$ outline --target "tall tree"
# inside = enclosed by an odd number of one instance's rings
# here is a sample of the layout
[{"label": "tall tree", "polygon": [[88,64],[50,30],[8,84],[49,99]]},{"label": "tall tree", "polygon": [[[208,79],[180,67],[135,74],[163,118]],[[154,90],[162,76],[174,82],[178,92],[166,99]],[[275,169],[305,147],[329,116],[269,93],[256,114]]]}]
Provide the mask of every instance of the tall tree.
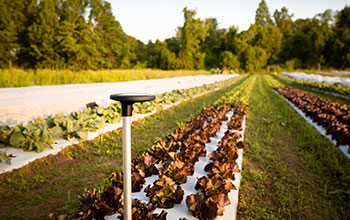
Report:
[{"label": "tall tree", "polygon": [[350,66],[350,6],[347,6],[339,12],[336,19],[336,25],[335,29],[336,35],[336,39],[337,39],[335,43],[336,49],[335,57],[333,58],[334,62],[334,65],[341,68],[349,68]]},{"label": "tall tree", "polygon": [[176,69],[180,68],[180,62],[178,58],[176,58],[176,55],[167,48],[167,44],[158,40],[157,39],[155,43],[149,42],[148,47],[148,67],[150,68],[165,69],[163,70],[170,69]]},{"label": "tall tree", "polygon": [[259,25],[254,25],[252,24],[248,30],[248,31],[244,32],[243,35],[248,43],[253,46],[265,50],[265,54],[267,59],[267,64],[271,64],[277,62],[279,53],[281,48],[282,36],[280,32],[279,28],[276,27],[272,25],[265,26]]},{"label": "tall tree", "polygon": [[0,0],[0,67],[3,68],[11,66],[13,61],[17,60],[17,54],[20,48],[18,36],[21,31],[24,27],[25,16],[24,15],[24,10],[25,6],[23,2],[19,0],[8,1],[4,0]]},{"label": "tall tree", "polygon": [[276,10],[275,11],[273,15],[275,22],[275,23],[280,30],[280,31],[283,35],[284,38],[287,38],[292,36],[293,32],[293,22],[292,20],[293,14],[288,14],[288,9],[285,7],[283,7],[280,11]]},{"label": "tall tree", "polygon": [[147,51],[147,45],[146,45],[141,41],[136,39],[135,45],[135,49],[136,61],[135,66],[137,63],[140,67],[140,65],[145,65],[144,68],[146,68],[147,64],[147,56],[148,58]]},{"label": "tall tree", "polygon": [[102,68],[113,68],[119,67],[128,68],[130,64],[128,60],[129,56],[130,49],[128,43],[129,43],[126,35],[123,31],[119,22],[115,20],[115,18],[112,12],[111,5],[110,3],[103,0],[90,0],[90,6],[91,8],[89,18],[89,23],[93,25],[96,43],[97,43],[100,56],[99,56],[97,61],[99,66]]},{"label": "tall tree", "polygon": [[247,71],[251,72],[252,73],[261,71],[263,67],[265,67],[267,62],[267,58],[265,50],[259,47],[255,47],[250,45],[243,51],[241,58],[241,62],[242,62],[241,66]]},{"label": "tall tree", "polygon": [[56,37],[59,24],[58,9],[58,0],[41,0],[38,7],[38,13],[34,22],[28,29],[28,40],[30,43],[30,50],[29,54],[35,61],[34,66],[42,68],[55,68],[60,66],[63,62],[57,51],[57,44]]},{"label": "tall tree", "polygon": [[256,9],[255,23],[256,25],[260,25],[264,26],[273,25],[273,22],[270,15],[267,4],[266,4],[265,0],[262,0],[259,4],[259,6],[257,10]]},{"label": "tall tree", "polygon": [[225,31],[224,34],[224,38],[222,46],[222,50],[225,51],[230,51],[234,54],[237,54],[238,52],[237,43],[237,39],[238,41],[240,37],[238,31],[238,27],[232,26],[228,28],[228,31]]},{"label": "tall tree", "polygon": [[167,48],[178,56],[178,55],[180,51],[180,40],[176,37],[173,37],[165,39],[165,43],[167,43]]},{"label": "tall tree", "polygon": [[59,51],[60,55],[64,60],[64,66],[70,68],[74,69],[87,68],[87,66],[81,64],[82,61],[78,55],[80,52],[80,55],[85,44],[87,44],[86,39],[89,36],[84,36],[84,33],[89,32],[88,28],[89,26],[87,25],[84,17],[88,6],[88,0],[62,0],[61,5],[60,12],[59,16],[60,16],[58,31],[56,38],[57,42],[59,46]]},{"label": "tall tree", "polygon": [[225,67],[231,70],[235,70],[237,71],[240,66],[240,62],[238,61],[238,57],[236,55],[232,54],[233,53],[229,51],[225,51],[221,53],[220,58],[220,65],[221,67]]},{"label": "tall tree", "polygon": [[313,20],[315,20],[314,24],[315,24],[311,29],[309,33],[308,33],[313,46],[313,55],[312,60],[313,58],[314,65],[317,65],[319,71],[321,71],[321,66],[326,63],[325,57],[327,57],[326,53],[329,53],[326,49],[327,44],[333,37],[334,33],[333,29],[334,28],[329,25],[332,21],[333,20],[332,11],[330,10],[326,10],[325,12],[316,16]]},{"label": "tall tree", "polygon": [[291,38],[287,39],[285,43],[284,43],[280,54],[281,60],[285,61],[286,62],[290,60],[294,60],[296,63],[300,64],[300,66],[296,66],[294,67],[306,68],[310,66],[312,66],[313,61],[311,59],[313,55],[312,48],[312,43],[308,35],[300,31],[297,31]]},{"label": "tall tree", "polygon": [[183,27],[178,28],[177,36],[180,42],[180,48],[179,56],[183,64],[183,68],[188,69],[200,69],[204,68],[205,53],[200,51],[200,45],[205,39],[207,32],[208,27],[206,26],[204,21],[198,18],[195,18],[196,10],[188,10],[186,6],[183,10],[184,16],[185,21]]},{"label": "tall tree", "polygon": [[215,18],[208,18],[206,19],[205,20],[205,24],[208,28],[207,35],[204,42],[202,43],[201,48],[202,46],[202,51],[206,54],[205,59],[205,66],[209,68],[217,67],[219,63],[219,58],[218,54],[220,54],[221,50],[220,52],[223,43],[225,32],[223,29],[219,29],[217,19]]}]

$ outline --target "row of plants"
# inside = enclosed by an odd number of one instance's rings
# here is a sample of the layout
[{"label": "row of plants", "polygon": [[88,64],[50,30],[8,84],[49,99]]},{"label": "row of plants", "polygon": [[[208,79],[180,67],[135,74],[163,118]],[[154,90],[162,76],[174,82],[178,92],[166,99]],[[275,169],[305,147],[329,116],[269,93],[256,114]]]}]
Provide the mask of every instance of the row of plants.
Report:
[{"label": "row of plants", "polygon": [[342,104],[337,103],[314,95],[307,92],[298,90],[293,88],[285,87],[275,87],[274,89],[281,94],[287,99],[300,109],[316,123],[326,129],[327,134],[331,135],[334,140],[336,140],[338,145],[350,145],[350,109],[348,105]]},{"label": "row of plants", "polygon": [[295,83],[304,87],[311,88],[321,91],[324,91],[336,93],[347,96],[350,96],[350,85],[343,85],[339,83],[334,84],[315,82],[306,80],[296,79],[282,75],[274,75],[275,78],[291,83]]},{"label": "row of plants", "polygon": [[[182,203],[184,193],[180,185],[187,182],[187,176],[194,174],[194,166],[200,156],[204,157],[207,153],[205,147],[206,143],[210,143],[210,137],[214,137],[219,130],[223,120],[227,120],[226,113],[232,108],[231,105],[226,104],[219,107],[214,107],[214,106],[204,109],[200,115],[195,120],[196,124],[192,127],[192,131],[186,143],[181,147],[175,157],[167,158],[162,164],[164,165],[159,164],[158,167],[161,172],[159,179],[154,182],[152,187],[148,186],[145,190],[146,194],[150,199],[151,202],[156,204],[157,207],[162,208],[172,208],[176,204]],[[163,180],[164,176],[168,176],[173,182],[169,182],[169,184],[161,186],[165,181]],[[171,169],[171,166],[177,165],[177,159],[184,164]],[[169,197],[169,186],[174,188],[170,191],[174,191],[174,195]],[[171,204],[163,204],[163,201],[169,200]],[[175,172],[168,172],[169,169]]]},{"label": "row of plants", "polygon": [[231,104],[240,103],[238,102],[247,104],[248,102],[249,96],[252,89],[256,80],[257,75],[253,75],[248,79],[246,80],[240,85],[229,92],[228,92],[214,103],[214,105],[218,106],[223,104],[224,103],[233,103]]},{"label": "row of plants", "polygon": [[[201,113],[168,135],[165,140],[158,140],[140,157],[132,160],[132,192],[138,192],[143,188],[146,178],[152,175],[158,175],[158,179],[153,184],[146,187],[144,191],[149,199],[151,203],[145,203],[137,199],[133,199],[133,219],[166,219],[166,210],[158,214],[154,214],[155,208],[172,208],[175,204],[179,204],[183,200],[184,192],[180,185],[187,182],[187,176],[194,174],[194,166],[200,156],[206,156],[205,144],[210,142],[210,137],[214,137],[219,130],[223,120],[227,120],[226,113],[232,109],[232,104],[225,104],[218,107],[212,106],[202,109]],[[81,209],[69,219],[102,219],[106,216],[118,212],[121,220],[123,217],[122,193],[123,183],[123,174],[120,172],[113,172],[110,178],[111,186],[101,192],[95,189],[92,189],[83,194],[80,199],[81,203]],[[221,144],[222,150],[233,141],[231,140],[240,138],[238,135],[231,132],[225,135],[225,140]],[[229,172],[237,171],[237,166],[224,168],[226,164],[220,164],[219,170],[225,169]],[[235,112],[244,111],[245,107],[237,104],[235,107]],[[216,179],[210,180],[219,183],[223,177],[227,183],[226,177],[229,174],[225,174],[221,179],[216,175]],[[46,219],[57,219],[57,215],[51,214]],[[224,198],[220,195],[215,197],[215,200]],[[216,167],[212,166],[213,173],[216,173]],[[233,115],[232,119],[237,119]],[[243,147],[239,143],[238,146]]]},{"label": "row of plants", "polygon": [[[106,126],[106,123],[118,123],[121,119],[121,107],[119,102],[115,102],[106,108],[98,107],[88,108],[82,111],[78,111],[65,115],[62,113],[51,116],[44,119],[40,117],[27,123],[23,123],[12,127],[5,125],[0,127],[0,145],[7,146],[9,145],[15,147],[21,148],[27,151],[33,151],[40,152],[47,148],[50,148],[51,146],[58,137],[61,137],[69,140],[76,139],[83,141],[88,138],[88,132],[93,132]],[[207,92],[213,91],[219,88],[232,84],[233,79],[223,81],[189,89],[175,90],[158,95],[154,101],[134,104],[134,113],[143,114],[162,109],[164,105],[182,101]]]},{"label": "row of plants", "polygon": [[197,180],[195,187],[199,192],[195,194],[192,194],[186,197],[186,204],[190,212],[198,219],[214,219],[219,215],[223,215],[225,209],[224,207],[231,204],[228,194],[231,191],[236,189],[232,182],[235,178],[234,174],[240,172],[236,159],[238,158],[238,150],[244,147],[243,142],[238,140],[242,137],[237,131],[242,130],[242,125],[244,116],[248,107],[244,104],[238,103],[234,106],[234,114],[231,118],[228,124],[228,129],[219,143],[217,149],[208,155],[212,161],[203,168],[209,175],[201,177]]}]

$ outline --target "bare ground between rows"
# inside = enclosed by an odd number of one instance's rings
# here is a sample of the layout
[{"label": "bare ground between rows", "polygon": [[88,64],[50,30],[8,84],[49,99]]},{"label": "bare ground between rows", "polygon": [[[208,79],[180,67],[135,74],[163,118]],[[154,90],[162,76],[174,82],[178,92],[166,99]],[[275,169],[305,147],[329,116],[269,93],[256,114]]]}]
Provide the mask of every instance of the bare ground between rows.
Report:
[{"label": "bare ground between rows", "polygon": [[[102,135],[91,141],[69,147],[57,155],[38,160],[18,170],[0,175],[0,219],[40,219],[52,212],[69,215],[75,212],[79,207],[78,195],[80,195],[87,189],[95,186],[102,188],[108,184],[106,180],[113,170],[121,168],[122,150],[121,128],[112,132]],[[151,146],[153,142],[159,138],[163,138],[189,118],[199,113],[202,108],[211,105],[228,91],[243,82],[246,78],[238,77],[235,84],[217,91],[209,93],[155,114],[142,120],[132,124],[132,137],[133,157],[138,156]]]}]

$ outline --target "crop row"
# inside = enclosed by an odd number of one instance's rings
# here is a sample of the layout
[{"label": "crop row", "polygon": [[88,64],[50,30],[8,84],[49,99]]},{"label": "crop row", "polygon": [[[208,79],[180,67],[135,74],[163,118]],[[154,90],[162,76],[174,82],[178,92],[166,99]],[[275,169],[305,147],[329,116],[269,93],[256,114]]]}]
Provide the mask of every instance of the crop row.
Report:
[{"label": "crop row", "polygon": [[[163,210],[160,214],[153,213],[156,208],[172,208],[175,204],[179,204],[183,200],[184,194],[181,184],[187,183],[187,176],[194,174],[194,166],[201,156],[206,156],[206,152],[205,145],[210,142],[210,137],[214,137],[220,128],[222,121],[227,120],[226,113],[232,109],[232,104],[225,104],[218,107],[214,106],[202,109],[201,113],[168,135],[165,140],[160,140],[156,142],[140,157],[132,160],[132,192],[139,192],[143,187],[146,178],[154,175],[158,175],[158,179],[153,184],[146,187],[144,191],[149,199],[151,203],[145,203],[137,199],[133,199],[133,219],[166,219],[167,212]],[[240,138],[240,134],[228,131],[220,142],[217,150],[208,155],[214,161],[208,164],[205,169],[210,175],[199,179],[195,187],[203,193],[201,194],[189,195],[186,199],[187,206],[194,216],[203,216],[205,212],[204,207],[208,207],[212,217],[205,219],[213,219],[217,215],[221,215],[223,211],[223,206],[230,204],[227,196],[228,190],[236,188],[230,183],[234,178],[234,172],[239,172],[235,163],[237,156],[237,148],[244,146],[241,142],[237,143],[236,139]],[[123,207],[122,203],[123,187],[123,173],[114,171],[109,179],[113,184],[101,193],[96,189],[92,189],[83,194],[80,199],[81,203],[81,209],[70,219],[102,219],[106,216],[118,212],[121,219],[123,218]],[[245,104],[236,104],[234,107],[235,114],[231,119],[229,127],[238,129],[242,122],[246,109]],[[50,214],[47,219],[56,219],[56,215]]]},{"label": "crop row", "polygon": [[[10,127],[6,125],[0,127],[0,144],[5,145],[22,148],[27,151],[35,151],[40,152],[51,146],[58,137],[62,137],[69,140],[76,138],[83,141],[87,139],[88,135],[88,132],[93,132],[106,126],[106,123],[119,123],[121,119],[120,111],[121,112],[120,104],[116,102],[105,108],[102,107],[88,108],[82,111],[78,111],[65,115],[62,113],[51,116],[44,119],[40,117],[30,122]],[[218,88],[225,86],[232,82],[232,79],[224,81],[202,86],[189,89],[177,90],[164,93],[156,97],[155,101],[134,104],[134,113],[144,114],[161,109],[163,105],[169,104],[181,101],[203,93],[213,91]]]},{"label": "crop row", "polygon": [[326,129],[327,134],[331,135],[334,140],[336,140],[338,145],[350,145],[350,109],[347,105],[336,103],[320,97],[311,94],[306,92],[287,87],[276,87],[274,89],[283,95],[287,99],[300,109],[315,122]]},{"label": "crop row", "polygon": [[243,83],[236,87],[232,90],[228,92],[214,103],[214,105],[219,106],[225,103],[230,103],[234,104],[237,103],[241,103],[248,104],[248,101],[250,93],[253,87],[257,76],[255,75],[254,75],[245,80]]},{"label": "crop row", "polygon": [[277,78],[287,81],[291,82],[296,83],[302,86],[316,89],[322,91],[324,91],[336,93],[347,96],[350,96],[350,86],[348,85],[343,85],[338,83],[334,84],[323,83],[310,81],[298,79],[296,79],[281,75],[278,75]]},{"label": "crop row", "polygon": [[208,156],[212,161],[205,166],[204,169],[209,175],[201,177],[197,180],[195,187],[199,192],[195,194],[192,194],[186,197],[186,204],[190,212],[198,219],[215,219],[216,216],[224,214],[225,207],[231,203],[228,194],[231,190],[236,190],[236,187],[232,183],[235,179],[234,173],[239,173],[240,171],[236,160],[238,157],[238,150],[244,147],[243,142],[238,140],[242,137],[240,133],[236,132],[238,130],[242,130],[242,125],[244,116],[246,113],[246,105],[237,102],[234,109],[234,114],[231,118],[228,124],[228,129],[218,145],[217,150],[210,152]]}]

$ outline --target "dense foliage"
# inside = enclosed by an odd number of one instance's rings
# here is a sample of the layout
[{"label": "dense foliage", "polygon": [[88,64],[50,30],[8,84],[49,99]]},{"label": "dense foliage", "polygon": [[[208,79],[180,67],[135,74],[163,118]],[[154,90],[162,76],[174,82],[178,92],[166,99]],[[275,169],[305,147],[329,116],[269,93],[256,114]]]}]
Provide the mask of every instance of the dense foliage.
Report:
[{"label": "dense foliage", "polygon": [[338,68],[350,68],[350,7],[346,6],[339,13],[328,10],[311,18],[292,20],[293,14],[289,14],[288,9],[284,7],[270,15],[266,2],[262,0],[256,10],[255,23],[246,30],[239,32],[237,28],[233,26],[227,29],[219,28],[218,21],[214,18],[201,19],[196,17],[196,11],[184,7],[184,25],[176,29],[176,35],[163,41],[157,40],[146,44],[125,33],[120,24],[113,15],[110,3],[103,0],[14,0],[10,1],[0,0],[0,68],[7,68],[13,66],[29,68],[69,68],[74,70],[85,69],[138,68],[177,69],[197,69],[223,67],[236,70],[241,69],[252,72],[259,71],[266,67],[277,69],[279,64],[288,69],[318,67],[320,70],[322,66]]}]

